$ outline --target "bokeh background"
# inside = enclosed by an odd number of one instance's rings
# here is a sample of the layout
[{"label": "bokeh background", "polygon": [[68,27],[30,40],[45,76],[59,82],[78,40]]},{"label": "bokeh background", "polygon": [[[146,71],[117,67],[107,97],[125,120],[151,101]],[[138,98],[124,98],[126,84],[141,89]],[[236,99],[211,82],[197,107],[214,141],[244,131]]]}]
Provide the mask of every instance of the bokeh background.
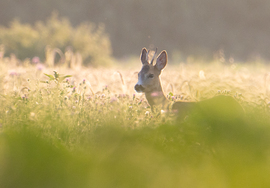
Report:
[{"label": "bokeh background", "polygon": [[45,1],[41,0],[1,0],[0,5],[0,24],[6,27],[10,27],[10,23],[16,18],[22,23],[29,23],[33,25],[38,21],[45,21],[51,16],[53,12],[57,13],[59,17],[66,17],[74,28],[84,22],[92,23],[97,26],[105,26],[104,31],[109,38],[110,44],[110,49],[108,53],[114,57],[119,58],[134,56],[138,56],[142,47],[153,48],[157,47],[161,50],[166,49],[171,57],[177,57],[184,60],[190,56],[207,59],[211,59],[222,50],[225,58],[234,58],[235,60],[244,62],[259,59],[270,60],[269,48],[270,40],[270,1],[260,0],[229,0],[225,1],[221,0],[165,0],[158,0],[154,1],[148,0],[128,0],[124,1],[120,0],[100,0],[96,1],[78,0],[49,0]]}]

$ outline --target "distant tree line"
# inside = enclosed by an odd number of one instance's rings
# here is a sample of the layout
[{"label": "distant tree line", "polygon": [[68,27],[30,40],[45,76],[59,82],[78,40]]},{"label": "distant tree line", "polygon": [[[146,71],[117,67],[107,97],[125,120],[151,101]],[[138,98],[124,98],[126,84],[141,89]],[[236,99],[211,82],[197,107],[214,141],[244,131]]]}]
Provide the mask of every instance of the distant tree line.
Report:
[{"label": "distant tree line", "polygon": [[142,47],[158,47],[160,50],[165,49],[170,53],[177,51],[184,57],[191,55],[209,58],[213,57],[214,53],[221,49],[223,50],[227,58],[231,57],[241,60],[259,56],[263,58],[270,59],[269,45],[270,45],[270,1],[262,0],[180,0],[158,0],[154,1],[146,0],[100,0],[96,1],[78,0],[75,1],[69,0],[0,0],[0,24],[6,25],[16,17],[22,22],[34,23],[39,20],[45,20],[50,16],[53,11],[57,11],[61,17],[67,17],[74,26],[79,25],[81,22],[88,21],[96,23],[104,23],[106,32],[109,34],[114,56],[119,57],[134,55],[138,55]]}]

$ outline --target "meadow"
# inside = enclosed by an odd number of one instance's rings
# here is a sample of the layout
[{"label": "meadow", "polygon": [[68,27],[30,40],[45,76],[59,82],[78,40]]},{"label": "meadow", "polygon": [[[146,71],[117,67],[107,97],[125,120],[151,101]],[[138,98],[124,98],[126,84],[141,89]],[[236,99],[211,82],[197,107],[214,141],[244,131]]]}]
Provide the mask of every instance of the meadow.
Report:
[{"label": "meadow", "polygon": [[214,117],[210,119],[193,116],[189,116],[183,120],[179,120],[171,114],[160,112],[152,113],[143,95],[135,93],[133,88],[137,81],[137,73],[141,67],[139,59],[125,61],[108,68],[96,68],[75,66],[71,70],[65,63],[53,66],[27,61],[19,63],[13,59],[1,57],[0,64],[0,188],[22,187],[109,187],[208,187],[222,188],[233,187],[270,187],[270,142],[269,93],[270,85],[269,66],[265,64],[256,62],[245,64],[234,62],[225,63],[220,61],[216,61],[209,63],[202,63],[195,61],[170,64],[166,67],[161,76],[164,91],[170,100],[199,101],[218,95],[229,95],[233,97],[242,105],[246,114],[244,118],[239,121],[226,122]]}]

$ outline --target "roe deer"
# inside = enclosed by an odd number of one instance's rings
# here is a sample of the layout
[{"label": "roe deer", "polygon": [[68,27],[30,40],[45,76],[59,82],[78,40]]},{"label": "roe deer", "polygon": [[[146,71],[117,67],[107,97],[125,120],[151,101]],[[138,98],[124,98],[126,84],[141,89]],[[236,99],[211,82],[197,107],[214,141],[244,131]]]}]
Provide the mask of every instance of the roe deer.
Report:
[{"label": "roe deer", "polygon": [[165,50],[160,53],[157,58],[154,66],[153,62],[157,51],[157,49],[150,62],[148,61],[149,51],[145,48],[143,48],[141,54],[142,69],[138,74],[138,81],[134,88],[138,92],[145,93],[146,98],[153,112],[153,107],[159,107],[164,110],[171,110],[172,112],[176,112],[179,116],[184,117],[189,114],[193,110],[200,111],[203,115],[211,117],[212,116],[216,116],[217,118],[221,118],[226,119],[227,117],[232,118],[237,118],[243,114],[244,114],[244,111],[240,104],[232,97],[230,96],[219,95],[209,99],[197,102],[185,102],[181,101],[173,102],[167,99],[165,96],[161,85],[160,78],[161,71],[164,69],[167,64],[167,53]]}]

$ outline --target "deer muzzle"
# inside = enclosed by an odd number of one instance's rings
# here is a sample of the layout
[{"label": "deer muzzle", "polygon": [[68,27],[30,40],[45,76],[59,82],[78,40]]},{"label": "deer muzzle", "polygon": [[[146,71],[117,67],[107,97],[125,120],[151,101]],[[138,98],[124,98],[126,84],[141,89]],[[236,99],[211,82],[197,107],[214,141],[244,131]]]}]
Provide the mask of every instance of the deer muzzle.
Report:
[{"label": "deer muzzle", "polygon": [[145,89],[142,85],[136,84],[134,88],[136,91],[137,92],[144,92]]}]

